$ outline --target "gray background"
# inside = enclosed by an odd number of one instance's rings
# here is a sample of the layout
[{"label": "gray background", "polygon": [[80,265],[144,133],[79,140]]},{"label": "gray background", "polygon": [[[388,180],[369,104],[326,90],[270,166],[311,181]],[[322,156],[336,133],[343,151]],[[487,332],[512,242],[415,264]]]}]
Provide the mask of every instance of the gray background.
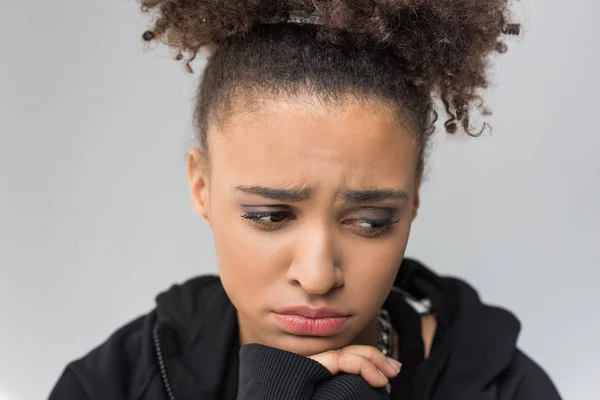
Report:
[{"label": "gray background", "polygon": [[[154,295],[174,282],[216,270],[210,231],[193,212],[188,199],[184,155],[191,143],[191,102],[198,76],[188,76],[163,48],[144,50],[139,38],[146,24],[132,0],[83,1],[79,0],[0,0],[1,65],[0,74],[0,399],[44,399],[67,361],[84,354],[118,326],[152,307]],[[439,133],[434,148],[420,216],[415,225],[408,253],[423,260],[441,272],[462,276],[477,286],[485,300],[512,308],[524,323],[520,344],[551,373],[566,399],[600,399],[600,347],[598,241],[600,237],[600,133],[596,124],[600,67],[600,2],[591,0],[529,0],[518,7],[525,23],[525,38],[512,44],[510,52],[497,63],[493,81],[499,84],[486,96],[493,109],[494,134],[480,139],[451,138]]]}]

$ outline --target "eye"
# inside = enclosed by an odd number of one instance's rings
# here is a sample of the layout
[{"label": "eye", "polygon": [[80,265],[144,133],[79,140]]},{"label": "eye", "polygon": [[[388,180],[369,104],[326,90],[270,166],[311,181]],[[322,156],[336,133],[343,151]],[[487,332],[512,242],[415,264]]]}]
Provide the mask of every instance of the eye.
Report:
[{"label": "eye", "polygon": [[392,230],[394,224],[398,223],[399,220],[386,219],[382,220],[355,219],[351,220],[345,221],[345,224],[349,226],[351,230],[360,235],[365,237],[372,238],[382,236],[388,233]]},{"label": "eye", "polygon": [[243,218],[249,221],[260,228],[268,230],[275,229],[282,227],[285,223],[294,218],[294,216],[291,212],[287,211],[275,211],[273,212],[259,212],[255,213],[249,212],[241,216]]}]

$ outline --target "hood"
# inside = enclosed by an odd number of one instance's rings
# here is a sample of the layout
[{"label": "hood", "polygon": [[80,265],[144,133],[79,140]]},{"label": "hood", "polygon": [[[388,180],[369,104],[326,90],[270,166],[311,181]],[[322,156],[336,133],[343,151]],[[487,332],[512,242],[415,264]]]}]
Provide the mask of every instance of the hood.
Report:
[{"label": "hood", "polygon": [[237,381],[239,358],[239,342],[236,311],[226,294],[218,276],[203,276],[194,278],[182,284],[173,286],[165,292],[158,295],[156,299],[156,310],[159,338],[171,387],[177,399],[195,398],[205,400],[222,400],[235,399],[237,391]]},{"label": "hood", "polygon": [[468,284],[458,279],[438,276],[420,263],[413,260],[406,260],[394,285],[415,300],[427,300],[431,302],[432,308],[438,319],[438,329],[436,333],[430,358],[418,367],[416,379],[414,398],[440,400],[457,399],[464,400],[486,398],[482,396],[494,390],[494,384],[503,373],[509,368],[517,350],[516,344],[520,330],[520,324],[516,317],[505,309],[484,304],[480,299],[477,292]]}]

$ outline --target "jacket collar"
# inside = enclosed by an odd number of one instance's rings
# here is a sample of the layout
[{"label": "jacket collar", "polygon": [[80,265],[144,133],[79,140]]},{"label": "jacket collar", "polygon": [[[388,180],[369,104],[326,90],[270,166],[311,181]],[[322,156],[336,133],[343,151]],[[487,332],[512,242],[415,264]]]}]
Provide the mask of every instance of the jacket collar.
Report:
[{"label": "jacket collar", "polygon": [[[441,278],[417,261],[405,258],[394,284],[398,290],[392,292],[388,301],[403,301],[409,298],[415,301],[430,301],[438,319],[438,328],[431,357],[418,368],[415,383],[415,398],[427,399],[474,398],[472,394],[482,392],[509,366],[515,351],[520,325],[517,319],[507,311],[483,304],[474,289],[462,281],[450,278]],[[236,399],[239,343],[236,311],[228,298],[218,277],[206,276],[192,279],[180,285],[175,285],[157,297],[157,321],[160,327],[160,339],[171,386],[177,398],[201,398],[205,400],[221,400]]]}]

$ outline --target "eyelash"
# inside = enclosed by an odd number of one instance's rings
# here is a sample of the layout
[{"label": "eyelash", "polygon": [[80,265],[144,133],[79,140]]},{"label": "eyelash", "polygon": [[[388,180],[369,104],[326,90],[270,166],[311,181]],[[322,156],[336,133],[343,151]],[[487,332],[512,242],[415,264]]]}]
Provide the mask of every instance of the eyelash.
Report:
[{"label": "eyelash", "polygon": [[[280,228],[295,217],[293,214],[287,211],[276,211],[278,212],[258,213],[245,213],[242,217],[261,229],[268,230],[275,230]],[[355,219],[343,222],[350,226],[349,222],[364,223],[377,226],[370,228],[359,227],[354,229],[362,236],[370,238],[374,238],[382,236],[390,232],[395,224],[399,222],[399,220],[393,220],[389,219],[379,220]],[[275,215],[284,215],[285,217],[281,221],[271,222],[262,221],[261,218],[271,218]]]}]

